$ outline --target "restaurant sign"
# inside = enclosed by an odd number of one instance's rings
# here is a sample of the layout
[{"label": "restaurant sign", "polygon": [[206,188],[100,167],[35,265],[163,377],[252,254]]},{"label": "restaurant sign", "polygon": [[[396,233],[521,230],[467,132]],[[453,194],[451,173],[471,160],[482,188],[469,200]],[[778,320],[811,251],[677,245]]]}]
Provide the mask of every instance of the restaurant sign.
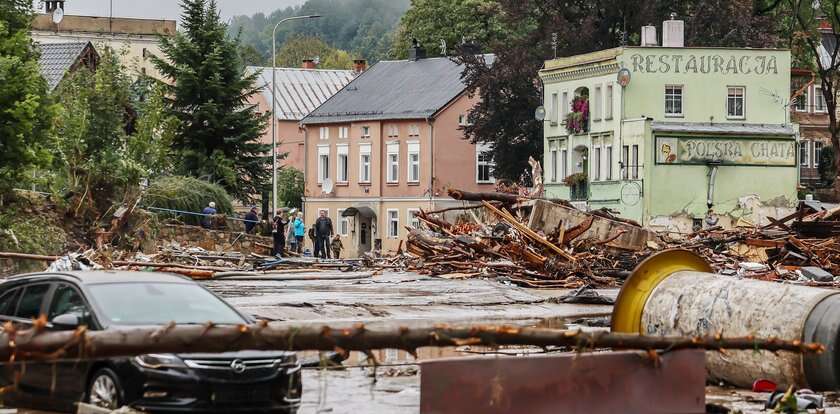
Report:
[{"label": "restaurant sign", "polygon": [[796,150],[795,141],[787,139],[748,139],[724,138],[656,137],[656,163],[661,164],[699,164],[718,163],[726,165],[755,165],[778,166],[796,166]]}]

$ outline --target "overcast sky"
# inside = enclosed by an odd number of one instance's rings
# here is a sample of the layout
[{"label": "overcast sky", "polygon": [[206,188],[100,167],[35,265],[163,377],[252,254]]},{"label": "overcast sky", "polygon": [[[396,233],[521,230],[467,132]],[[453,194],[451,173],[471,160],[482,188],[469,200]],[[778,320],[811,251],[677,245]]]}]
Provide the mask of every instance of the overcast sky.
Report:
[{"label": "overcast sky", "polygon": [[[113,0],[113,12],[115,17],[129,17],[159,19],[174,19],[179,20],[181,9],[177,0]],[[267,14],[275,10],[302,3],[306,0],[217,0],[222,17],[226,20],[232,16],[241,15],[250,15],[260,12]],[[66,14],[74,15],[109,16],[110,0],[66,0],[65,7]],[[35,7],[43,10],[39,0],[34,0]]]}]

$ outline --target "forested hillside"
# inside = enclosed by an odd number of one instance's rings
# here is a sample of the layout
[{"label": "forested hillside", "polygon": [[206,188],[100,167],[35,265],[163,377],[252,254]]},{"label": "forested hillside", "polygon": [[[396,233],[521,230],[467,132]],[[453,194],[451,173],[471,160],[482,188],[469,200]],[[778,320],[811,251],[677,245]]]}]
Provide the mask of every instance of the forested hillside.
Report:
[{"label": "forested hillside", "polygon": [[278,10],[268,15],[260,13],[252,16],[240,16],[233,18],[229,29],[233,35],[240,34],[243,46],[252,46],[252,50],[246,54],[249,64],[269,64],[271,55],[271,33],[275,24],[283,18],[299,15],[318,14],[323,16],[318,19],[286,22],[278,28],[277,35],[278,51],[288,38],[304,36],[320,38],[330,46],[349,52],[352,57],[361,57],[373,62],[388,57],[399,21],[410,5],[410,0],[308,0],[302,5]]}]

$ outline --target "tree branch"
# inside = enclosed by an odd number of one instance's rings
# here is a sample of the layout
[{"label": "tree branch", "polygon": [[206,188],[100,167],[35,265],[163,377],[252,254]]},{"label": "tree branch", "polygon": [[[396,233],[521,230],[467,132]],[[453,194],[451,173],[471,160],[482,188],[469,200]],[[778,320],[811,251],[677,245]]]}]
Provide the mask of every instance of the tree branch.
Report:
[{"label": "tree branch", "polygon": [[777,338],[724,338],[720,336],[698,337],[660,337],[601,332],[589,332],[506,326],[483,326],[453,327],[442,325],[431,328],[410,328],[406,327],[370,329],[361,324],[348,328],[335,328],[327,326],[273,327],[266,322],[254,325],[218,326],[209,323],[203,326],[177,326],[173,324],[156,328],[139,328],[98,331],[88,331],[83,327],[74,331],[48,332],[43,331],[46,322],[42,319],[35,322],[34,327],[25,331],[17,331],[8,324],[0,338],[0,359],[7,361],[49,361],[67,359],[87,359],[134,356],[149,353],[217,353],[244,350],[323,350],[366,351],[374,349],[400,349],[412,352],[421,347],[443,347],[473,345],[489,346],[518,345],[574,347],[580,349],[601,348],[655,350],[699,349],[716,350],[727,349],[785,351],[800,353],[824,352],[824,345],[781,340]]}]

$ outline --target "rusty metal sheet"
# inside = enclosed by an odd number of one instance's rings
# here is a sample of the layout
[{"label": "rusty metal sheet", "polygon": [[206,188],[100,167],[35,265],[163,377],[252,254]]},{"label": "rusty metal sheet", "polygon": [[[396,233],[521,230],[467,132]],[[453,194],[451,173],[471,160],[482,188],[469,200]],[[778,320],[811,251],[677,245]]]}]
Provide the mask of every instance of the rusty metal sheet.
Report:
[{"label": "rusty metal sheet", "polygon": [[661,357],[658,365],[642,353],[630,352],[588,353],[577,355],[561,355],[501,358],[497,357],[452,358],[423,362],[421,372],[421,414],[449,414],[474,413],[497,414],[505,413],[624,414],[705,414],[705,356],[703,350],[684,350],[669,353]]}]

